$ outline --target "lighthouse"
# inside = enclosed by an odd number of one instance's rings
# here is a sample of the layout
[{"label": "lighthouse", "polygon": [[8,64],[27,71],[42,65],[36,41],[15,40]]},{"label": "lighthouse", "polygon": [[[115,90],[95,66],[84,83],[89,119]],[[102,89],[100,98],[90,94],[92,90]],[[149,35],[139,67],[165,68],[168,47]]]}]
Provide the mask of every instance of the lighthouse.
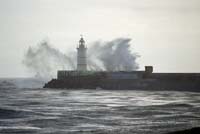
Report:
[{"label": "lighthouse", "polygon": [[87,71],[87,55],[86,57],[87,53],[87,49],[85,45],[85,42],[82,36],[81,37],[80,41],[79,39],[79,44],[77,50],[77,71]]}]

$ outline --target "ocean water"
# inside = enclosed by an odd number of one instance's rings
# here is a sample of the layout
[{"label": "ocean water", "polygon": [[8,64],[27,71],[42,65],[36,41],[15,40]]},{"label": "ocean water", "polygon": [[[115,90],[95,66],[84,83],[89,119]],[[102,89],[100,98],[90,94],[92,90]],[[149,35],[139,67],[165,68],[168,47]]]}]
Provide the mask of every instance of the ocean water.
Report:
[{"label": "ocean water", "polygon": [[78,90],[70,89],[66,90],[56,89],[44,89],[40,88],[44,83],[46,81],[42,81],[33,79],[0,79],[0,133],[13,134],[91,134],[113,134],[159,134],[200,126],[200,93],[190,92],[164,91],[150,91],[128,90],[114,90],[110,91],[106,90],[92,90],[86,89]]}]

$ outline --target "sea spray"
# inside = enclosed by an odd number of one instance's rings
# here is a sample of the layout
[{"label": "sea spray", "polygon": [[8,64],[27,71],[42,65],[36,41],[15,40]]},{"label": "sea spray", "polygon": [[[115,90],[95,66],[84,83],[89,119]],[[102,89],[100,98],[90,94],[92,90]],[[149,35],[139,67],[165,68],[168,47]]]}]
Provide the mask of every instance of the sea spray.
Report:
[{"label": "sea spray", "polygon": [[74,70],[75,68],[75,63],[72,59],[72,58],[62,53],[58,50],[52,47],[47,41],[43,41],[35,47],[29,47],[26,53],[24,58],[23,63],[31,72],[35,73],[35,76],[38,77],[46,78],[55,77],[56,75],[56,70],[62,69],[62,70],[66,69],[67,70]]},{"label": "sea spray", "polygon": [[140,56],[136,53],[132,53],[130,49],[130,43],[131,39],[127,38],[118,38],[108,42],[96,42],[88,49],[88,53],[89,67],[91,63],[97,67],[98,67],[97,70],[102,69],[100,70],[111,71],[128,71],[137,70],[139,67],[138,62],[137,64],[136,59]]},{"label": "sea spray", "polygon": [[[133,53],[130,49],[131,44],[130,43],[131,39],[127,38],[118,38],[111,41],[104,42],[100,41],[93,42],[88,49],[87,54],[87,58],[88,70],[99,71],[129,71],[136,70],[139,68],[138,64],[135,60],[140,56],[136,53]],[[76,70],[76,55],[74,52],[70,52],[65,54],[54,48],[46,41],[44,41],[40,43],[35,47],[29,47],[26,53],[24,58],[23,63],[31,72],[35,73],[35,77],[51,78],[56,76],[57,70]]]}]

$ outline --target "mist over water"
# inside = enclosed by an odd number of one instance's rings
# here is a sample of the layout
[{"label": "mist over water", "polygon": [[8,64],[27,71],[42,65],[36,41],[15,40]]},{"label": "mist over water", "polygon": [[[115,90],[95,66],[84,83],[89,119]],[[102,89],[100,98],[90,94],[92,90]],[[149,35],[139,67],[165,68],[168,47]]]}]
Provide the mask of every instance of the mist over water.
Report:
[{"label": "mist over water", "polygon": [[[103,71],[101,70],[108,71],[128,71],[135,70],[139,68],[138,64],[135,60],[140,56],[136,53],[133,53],[130,49],[131,44],[130,43],[131,39],[127,38],[118,38],[111,41],[104,42],[100,41],[97,41],[89,45],[90,46],[87,51],[87,56],[88,70]],[[61,52],[57,49],[52,47],[47,41],[44,41],[40,43],[35,47],[29,47],[24,57],[23,64],[27,67],[29,71],[33,72],[38,77],[51,78],[56,76],[57,70],[76,70],[76,55],[73,51],[68,53],[63,53]]]}]

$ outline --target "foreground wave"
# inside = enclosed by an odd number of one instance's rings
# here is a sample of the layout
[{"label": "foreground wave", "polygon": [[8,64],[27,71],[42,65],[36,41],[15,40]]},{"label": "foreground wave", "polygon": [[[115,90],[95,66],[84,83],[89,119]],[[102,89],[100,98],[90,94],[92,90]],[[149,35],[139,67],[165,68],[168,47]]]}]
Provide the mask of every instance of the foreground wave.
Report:
[{"label": "foreground wave", "polygon": [[[94,133],[98,134],[103,133],[115,134],[116,133],[122,134],[126,133],[145,134],[156,134],[172,132],[174,131],[188,129],[199,126],[200,122],[200,93],[169,91],[146,91],[120,90],[116,91],[114,90],[110,91],[106,90],[62,90],[35,88],[38,86],[43,84],[35,82],[25,82],[25,86],[23,85],[21,89],[17,84],[21,83],[19,79],[0,83],[4,86],[0,86],[0,133],[22,133],[47,134],[54,133],[61,134]],[[27,83],[32,83],[32,88],[26,88]],[[13,84],[12,81],[16,81]]]}]

